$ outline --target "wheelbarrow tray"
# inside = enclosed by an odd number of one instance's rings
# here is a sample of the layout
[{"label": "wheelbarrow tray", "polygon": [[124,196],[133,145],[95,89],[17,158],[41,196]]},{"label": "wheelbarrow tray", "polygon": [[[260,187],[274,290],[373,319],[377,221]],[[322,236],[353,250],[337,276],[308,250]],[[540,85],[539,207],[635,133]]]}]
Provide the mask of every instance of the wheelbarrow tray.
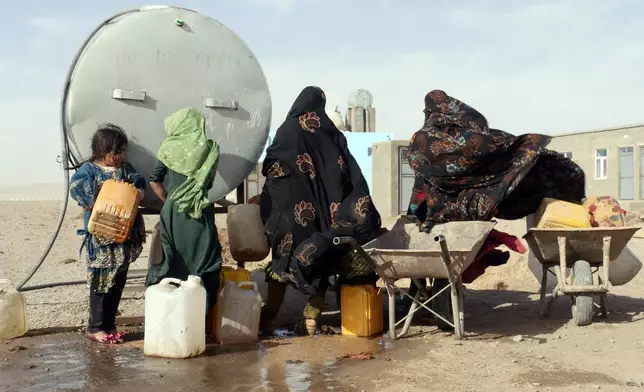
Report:
[{"label": "wheelbarrow tray", "polygon": [[639,229],[638,227],[597,227],[599,228],[559,229],[531,228],[524,237],[538,261],[543,264],[558,264],[560,260],[558,238],[562,237],[566,239],[566,258],[569,268],[576,260],[585,260],[592,264],[603,263],[603,238],[610,238],[609,257],[610,261],[617,259],[627,245],[630,240]]},{"label": "wheelbarrow tray", "polygon": [[458,277],[475,259],[490,232],[497,223],[493,221],[480,221],[450,222],[434,226],[430,233],[420,232],[416,223],[403,217],[398,219],[391,230],[387,233],[364,245],[363,248],[374,261],[377,266],[378,275],[394,280],[406,278],[448,278],[448,271],[442,257],[440,243],[434,240],[438,236],[443,236],[448,247],[453,270]]}]

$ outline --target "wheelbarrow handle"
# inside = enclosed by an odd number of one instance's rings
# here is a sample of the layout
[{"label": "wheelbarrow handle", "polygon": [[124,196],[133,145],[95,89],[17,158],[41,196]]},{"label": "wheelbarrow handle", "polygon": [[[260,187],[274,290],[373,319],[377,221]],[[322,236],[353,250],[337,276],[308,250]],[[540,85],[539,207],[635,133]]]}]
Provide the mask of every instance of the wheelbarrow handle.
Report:
[{"label": "wheelbarrow handle", "polygon": [[333,244],[337,246],[340,245],[351,245],[356,248],[357,243],[353,237],[347,236],[343,236],[341,237],[334,237],[333,240]]},{"label": "wheelbarrow handle", "polygon": [[444,262],[448,267],[451,263],[451,259],[448,247],[447,246],[446,240],[444,236],[442,235],[437,235],[433,237],[433,239],[436,243],[439,243],[441,250],[442,258]]},{"label": "wheelbarrow handle", "polygon": [[378,272],[378,265],[373,259],[352,236],[341,236],[333,238],[333,243],[335,246],[346,245],[350,245],[353,249],[353,251],[361,255],[375,273],[389,285],[393,285],[393,281],[385,276],[381,276]]}]

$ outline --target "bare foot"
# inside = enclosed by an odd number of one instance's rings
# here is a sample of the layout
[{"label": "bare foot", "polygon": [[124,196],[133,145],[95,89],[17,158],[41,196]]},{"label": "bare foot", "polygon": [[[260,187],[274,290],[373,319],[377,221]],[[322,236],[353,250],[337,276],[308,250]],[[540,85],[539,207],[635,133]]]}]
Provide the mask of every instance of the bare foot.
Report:
[{"label": "bare foot", "polygon": [[98,331],[100,332],[92,333],[87,333],[86,336],[88,340],[99,343],[106,344],[111,344],[110,339],[110,334],[104,331]]},{"label": "bare foot", "polygon": [[314,319],[305,319],[298,323],[298,324],[295,329],[296,334],[303,336],[302,335],[314,336],[317,330],[317,321]]}]

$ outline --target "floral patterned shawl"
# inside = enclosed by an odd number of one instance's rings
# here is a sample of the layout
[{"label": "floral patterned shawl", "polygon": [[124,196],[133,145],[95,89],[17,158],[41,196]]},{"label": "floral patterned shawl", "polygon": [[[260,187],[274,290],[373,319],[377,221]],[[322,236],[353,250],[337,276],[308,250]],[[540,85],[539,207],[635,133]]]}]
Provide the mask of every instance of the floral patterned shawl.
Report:
[{"label": "floral patterned shawl", "polygon": [[333,247],[332,242],[334,236],[352,236],[363,244],[374,238],[381,225],[380,215],[372,203],[367,184],[358,165],[348,149],[346,139],[327,116],[324,109],[326,101],[323,91],[316,87],[307,87],[301,93],[293,105],[284,123],[278,130],[272,144],[267,150],[266,158],[263,164],[263,173],[267,178],[261,197],[261,212],[273,252],[272,268],[282,281],[293,283],[304,292],[313,294],[313,280],[331,273],[342,257],[337,252],[343,250]]},{"label": "floral patterned shawl", "polygon": [[552,137],[538,134],[528,134],[517,136],[498,130],[489,128],[486,118],[473,108],[439,90],[434,90],[427,94],[425,101],[425,125],[411,138],[408,159],[417,177],[410,203],[409,214],[421,213],[420,219],[435,223],[451,221],[478,220],[488,220],[497,217],[503,219],[519,219],[536,211],[542,199],[548,197],[579,203],[584,198],[585,178],[582,169],[571,160],[558,153],[545,149]]}]

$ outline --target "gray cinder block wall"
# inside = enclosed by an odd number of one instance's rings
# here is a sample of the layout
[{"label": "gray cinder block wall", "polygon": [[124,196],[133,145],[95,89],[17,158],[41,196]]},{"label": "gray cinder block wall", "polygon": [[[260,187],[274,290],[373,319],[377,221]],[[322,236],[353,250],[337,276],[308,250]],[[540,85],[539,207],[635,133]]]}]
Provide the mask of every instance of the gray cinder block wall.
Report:
[{"label": "gray cinder block wall", "polygon": [[644,124],[640,124],[600,130],[557,135],[553,139],[548,148],[565,154],[582,167],[586,175],[586,195],[591,196],[599,196],[603,195],[612,196],[620,200],[622,207],[628,210],[639,211],[644,210]]}]

